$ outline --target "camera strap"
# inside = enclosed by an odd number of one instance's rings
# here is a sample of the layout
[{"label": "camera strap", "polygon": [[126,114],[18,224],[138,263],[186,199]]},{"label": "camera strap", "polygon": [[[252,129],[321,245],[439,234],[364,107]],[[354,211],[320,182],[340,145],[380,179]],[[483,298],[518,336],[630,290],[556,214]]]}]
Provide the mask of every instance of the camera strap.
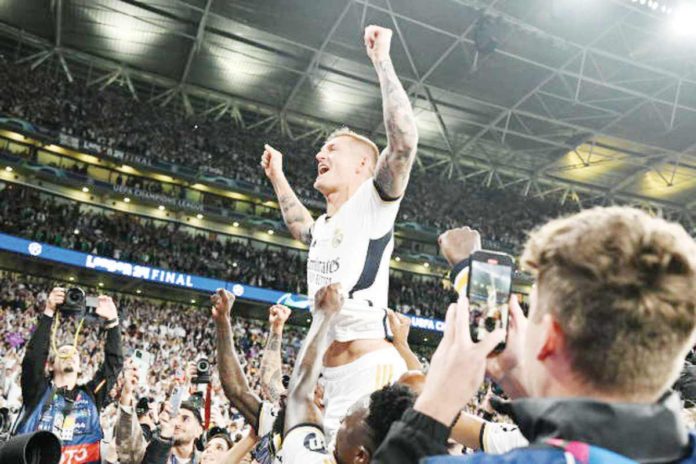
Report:
[{"label": "camera strap", "polygon": [[73,411],[76,400],[80,393],[79,389],[68,390],[64,388],[58,388],[52,386],[47,400],[43,405],[40,417],[43,417],[53,404],[58,395],[64,397],[64,404],[62,410],[54,416],[54,421],[56,415],[60,414],[62,418],[60,428],[61,433],[66,420]]}]

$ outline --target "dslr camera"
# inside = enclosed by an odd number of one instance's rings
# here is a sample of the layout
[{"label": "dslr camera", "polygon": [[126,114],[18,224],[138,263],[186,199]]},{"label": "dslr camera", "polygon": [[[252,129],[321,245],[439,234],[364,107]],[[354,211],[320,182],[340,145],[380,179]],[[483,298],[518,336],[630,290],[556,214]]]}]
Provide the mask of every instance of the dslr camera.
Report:
[{"label": "dslr camera", "polygon": [[211,382],[210,371],[210,364],[208,360],[205,355],[201,355],[196,362],[196,375],[191,379],[192,384],[208,384]]},{"label": "dslr camera", "polygon": [[93,296],[87,296],[82,288],[76,287],[71,287],[66,292],[65,299],[63,303],[57,306],[57,308],[63,315],[70,316],[84,317],[87,316],[96,316],[96,310],[98,303],[98,298]]}]

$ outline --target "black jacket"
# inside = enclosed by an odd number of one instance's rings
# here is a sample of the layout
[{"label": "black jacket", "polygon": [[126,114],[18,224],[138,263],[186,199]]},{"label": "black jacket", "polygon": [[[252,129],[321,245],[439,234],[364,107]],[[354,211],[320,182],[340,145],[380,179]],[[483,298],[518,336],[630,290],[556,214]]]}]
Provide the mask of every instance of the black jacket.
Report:
[{"label": "black jacket", "polygon": [[167,464],[173,444],[172,439],[163,439],[156,435],[155,435],[149,443],[142,461],[142,464]]},{"label": "black jacket", "polygon": [[[642,463],[664,463],[677,461],[689,455],[691,451],[688,433],[679,413],[681,406],[679,399],[672,394],[659,403],[646,405],[634,404],[604,403],[590,399],[526,399],[505,403],[493,403],[496,409],[511,416],[533,448],[543,446],[546,439],[553,438],[582,442],[607,449]],[[447,454],[445,444],[449,434],[449,428],[429,417],[409,409],[399,421],[393,424],[386,438],[377,451],[372,462],[383,464],[417,464],[423,457]]]},{"label": "black jacket", "polygon": [[[21,423],[32,413],[51,384],[51,379],[45,375],[45,366],[48,359],[50,345],[52,318],[42,314],[39,318],[38,325],[27,346],[25,356],[22,362],[21,383],[23,402],[23,416]],[[118,326],[106,331],[105,360],[98,370],[93,379],[86,384],[78,387],[94,398],[97,409],[101,409],[107,402],[109,392],[112,388],[122,368],[124,360],[122,352],[120,328]]]}]

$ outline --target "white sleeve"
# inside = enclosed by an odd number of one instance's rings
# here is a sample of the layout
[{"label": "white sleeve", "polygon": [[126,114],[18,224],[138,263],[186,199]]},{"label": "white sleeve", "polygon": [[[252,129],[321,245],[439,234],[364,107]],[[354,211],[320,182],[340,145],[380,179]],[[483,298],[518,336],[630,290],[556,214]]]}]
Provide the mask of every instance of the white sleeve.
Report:
[{"label": "white sleeve", "polygon": [[370,178],[361,185],[351,198],[350,207],[354,209],[353,213],[353,217],[363,217],[369,230],[371,237],[376,238],[383,236],[393,228],[399,209],[402,197],[394,200],[386,200],[382,199],[374,183],[374,179]]},{"label": "white sleeve", "polygon": [[504,454],[514,449],[528,446],[530,444],[515,425],[500,424],[491,422],[486,422],[483,427],[481,438],[481,447],[482,451],[492,454]]}]

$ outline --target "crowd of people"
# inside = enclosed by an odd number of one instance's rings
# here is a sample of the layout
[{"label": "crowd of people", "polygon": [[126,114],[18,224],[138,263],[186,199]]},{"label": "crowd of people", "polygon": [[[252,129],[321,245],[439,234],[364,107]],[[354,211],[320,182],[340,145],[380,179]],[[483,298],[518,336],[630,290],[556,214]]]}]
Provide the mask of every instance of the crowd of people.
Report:
[{"label": "crowd of people", "polygon": [[[203,359],[211,362],[211,408],[209,429],[223,429],[231,444],[241,442],[252,433],[249,424],[225,397],[216,365],[215,330],[208,307],[192,306],[157,299],[159,295],[136,296],[116,293],[109,293],[119,311],[123,353],[125,357],[126,373],[134,364],[137,351],[151,355],[145,377],[128,393],[134,404],[147,405],[147,412],[139,412],[138,421],[143,430],[153,431],[157,428],[158,412],[169,399],[175,386],[188,376],[189,384],[196,371],[190,364]],[[3,361],[0,377],[0,415],[4,410],[9,418],[0,428],[0,439],[19,413],[23,402],[21,382],[22,366],[29,342],[37,330],[37,318],[47,305],[52,287],[71,288],[77,284],[70,282],[62,282],[0,270],[0,357]],[[90,318],[80,330],[79,318],[63,316],[50,343],[55,346],[78,345],[80,354],[80,370],[77,384],[84,384],[96,376],[105,359],[102,325]],[[262,364],[272,324],[252,319],[234,318],[232,328],[244,373],[255,393],[262,398],[270,395]],[[102,409],[100,418],[104,434],[101,452],[105,463],[126,464],[133,451],[131,442],[120,436],[118,406],[127,381],[133,378],[122,373],[114,384]],[[288,379],[306,333],[304,327],[287,325],[282,322],[282,350],[278,350],[280,374]],[[486,416],[488,408],[483,392],[468,408]],[[425,359],[433,351],[425,346],[416,348]],[[96,295],[99,289],[82,286],[86,293]]]},{"label": "crowd of people", "polygon": [[[222,235],[207,233],[172,222],[159,221],[67,201],[20,186],[8,184],[0,192],[0,231],[34,240],[101,256],[184,272],[306,295],[304,272],[306,265],[306,254],[295,250],[262,244],[250,247],[249,242]],[[435,308],[442,308],[451,295],[444,280],[402,273],[391,277],[390,290],[392,307],[406,313],[432,317],[437,315]]]},{"label": "crowd of people", "polygon": [[[201,173],[220,174],[271,191],[258,165],[264,144],[269,144],[287,154],[285,161],[286,174],[299,197],[323,204],[323,198],[312,187],[316,173],[314,156],[324,140],[314,140],[310,137],[295,141],[281,134],[278,128],[269,131],[262,127],[249,130],[235,125],[224,119],[218,120],[200,115],[188,116],[176,103],[163,107],[155,103],[147,103],[149,95],[141,95],[140,101],[135,101],[126,88],[115,86],[100,90],[98,86],[89,87],[80,82],[68,83],[60,69],[40,67],[33,70],[26,66],[0,62],[0,79],[8,85],[0,98],[0,115],[22,118],[32,123],[108,147],[121,149],[148,159],[165,161],[196,169]],[[463,223],[479,228],[487,239],[505,248],[518,250],[528,231],[549,218],[578,208],[569,202],[564,206],[553,200],[521,196],[518,191],[481,186],[480,177],[465,182],[439,177],[435,171],[421,172],[415,169],[397,221],[415,223],[442,231]],[[454,189],[462,194],[455,197],[449,193]]]}]

